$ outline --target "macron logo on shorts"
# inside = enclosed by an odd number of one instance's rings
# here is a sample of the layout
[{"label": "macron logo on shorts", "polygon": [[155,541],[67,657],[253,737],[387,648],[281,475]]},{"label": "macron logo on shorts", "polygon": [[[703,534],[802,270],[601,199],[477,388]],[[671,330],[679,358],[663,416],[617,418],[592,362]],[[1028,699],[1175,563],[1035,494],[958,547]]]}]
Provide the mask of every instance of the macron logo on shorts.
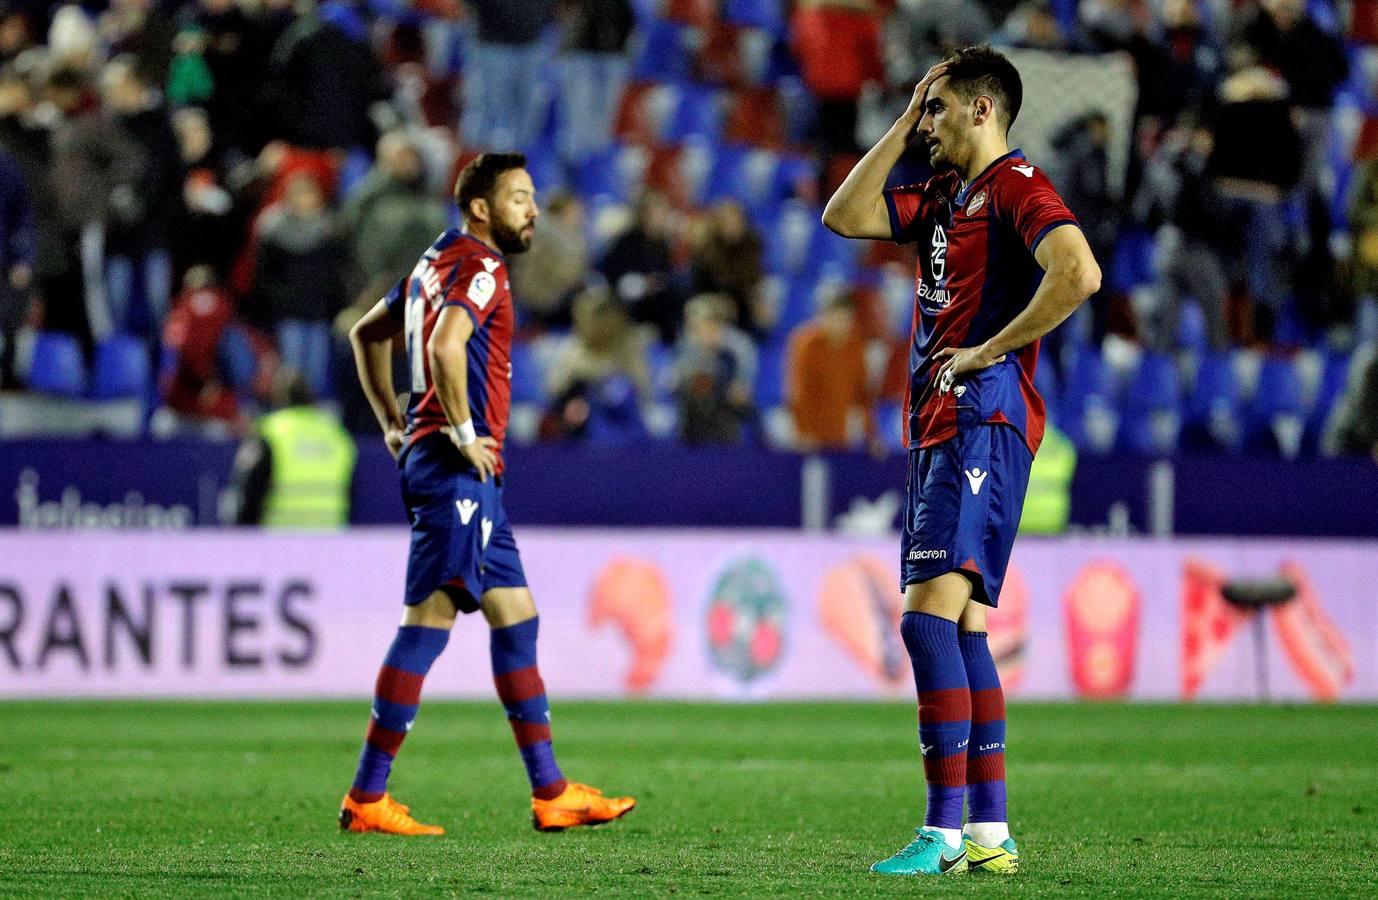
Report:
[{"label": "macron logo on shorts", "polygon": [[909,551],[908,556],[908,561],[921,561],[937,559],[947,559],[947,549],[914,549]]},{"label": "macron logo on shorts", "polygon": [[972,491],[973,495],[979,495],[980,490],[989,472],[976,467],[964,471]]},{"label": "macron logo on shorts", "polygon": [[471,521],[474,514],[478,510],[478,505],[475,501],[468,499],[462,499],[455,502],[462,525],[468,525]]}]

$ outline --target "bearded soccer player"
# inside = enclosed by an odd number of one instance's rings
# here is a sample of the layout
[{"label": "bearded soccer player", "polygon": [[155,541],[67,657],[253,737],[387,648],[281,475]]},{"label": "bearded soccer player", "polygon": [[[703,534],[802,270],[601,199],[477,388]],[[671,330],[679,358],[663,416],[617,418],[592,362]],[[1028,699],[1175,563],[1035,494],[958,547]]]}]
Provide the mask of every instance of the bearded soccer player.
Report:
[{"label": "bearded soccer player", "polygon": [[[506,256],[528,250],[538,215],[534,185],[519,154],[484,154],[465,166],[455,192],[466,231],[446,231],[427,250],[411,273],[359,321],[350,334],[359,376],[391,452],[398,459],[411,532],[402,621],[377,678],[372,714],[354,783],[342,803],[339,820],[342,830],[404,834],[443,834],[442,827],[420,824],[386,791],[390,768],[416,717],[424,677],[446,644],[459,612],[482,611],[489,626],[493,677],[531,783],[533,823],[541,831],[604,823],[626,814],[636,803],[631,797],[608,798],[595,789],[565,779],[553,753],[549,709],[536,658],[538,616],[502,500],[504,469],[502,450],[510,406],[510,353],[515,321]],[[391,376],[392,344],[404,332],[410,371],[410,402],[404,419],[395,398]]]},{"label": "bearded soccer player", "polygon": [[[1032,461],[1044,432],[1044,403],[1033,385],[1040,339],[1099,288],[1100,271],[1076,221],[1043,173],[1006,140],[1023,98],[1020,76],[1008,59],[988,47],[967,47],[926,73],[904,114],[857,165],[826,206],[823,223],[839,235],[919,244],[906,408],[909,461],[901,552],[901,584],[906,600],[899,630],[912,662],[918,696],[919,738],[927,789],[925,822],[909,845],[871,868],[878,873],[905,875],[1017,872],[1019,851],[1008,831],[1004,766],[1006,704],[986,639],[986,607],[996,607],[1020,515]],[[923,185],[885,189],[887,176],[911,141],[923,141],[937,174]]]}]

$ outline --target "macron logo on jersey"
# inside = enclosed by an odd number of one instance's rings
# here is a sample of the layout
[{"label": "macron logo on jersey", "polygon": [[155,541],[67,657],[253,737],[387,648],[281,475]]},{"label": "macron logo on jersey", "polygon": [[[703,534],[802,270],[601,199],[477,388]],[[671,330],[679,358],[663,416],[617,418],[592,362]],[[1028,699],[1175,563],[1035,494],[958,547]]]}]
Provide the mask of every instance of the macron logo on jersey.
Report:
[{"label": "macron logo on jersey", "polygon": [[462,499],[455,502],[462,524],[467,526],[471,521],[474,514],[478,510],[478,505],[475,501],[468,499]]},{"label": "macron logo on jersey", "polygon": [[494,273],[500,264],[499,261],[484,257],[481,261],[488,273]]},{"label": "macron logo on jersey", "polygon": [[1016,165],[1011,167],[1012,169],[1027,178],[1032,178],[1034,167],[1031,165]]},{"label": "macron logo on jersey", "polygon": [[984,471],[978,467],[964,471],[972,491],[973,495],[978,495],[983,484],[989,473],[988,471]]}]

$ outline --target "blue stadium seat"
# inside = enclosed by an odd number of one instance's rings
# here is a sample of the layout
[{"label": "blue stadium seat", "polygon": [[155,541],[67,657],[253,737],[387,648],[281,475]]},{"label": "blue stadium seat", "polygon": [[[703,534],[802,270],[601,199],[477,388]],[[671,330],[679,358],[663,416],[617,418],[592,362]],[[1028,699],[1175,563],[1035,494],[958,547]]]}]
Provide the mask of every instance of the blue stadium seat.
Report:
[{"label": "blue stadium seat", "polygon": [[1180,386],[1175,362],[1169,355],[1158,352],[1146,352],[1142,356],[1128,388],[1120,424],[1119,443],[1125,451],[1142,455],[1169,453],[1176,448],[1181,419]]},{"label": "blue stadium seat", "polygon": [[544,407],[546,403],[541,365],[530,344],[524,341],[517,341],[512,344],[511,359],[512,376],[511,383],[511,402],[530,404]]},{"label": "blue stadium seat", "polygon": [[80,345],[76,338],[68,334],[56,332],[41,332],[36,335],[27,385],[34,391],[64,397],[79,397],[83,394],[86,378],[86,368]]},{"label": "blue stadium seat", "polygon": [[143,398],[149,391],[152,373],[148,350],[140,339],[126,334],[116,334],[104,340],[97,346],[90,390],[92,399],[100,401],[133,398]]},{"label": "blue stadium seat", "polygon": [[1291,359],[1276,357],[1265,358],[1260,368],[1258,382],[1246,414],[1246,444],[1262,449],[1277,448],[1286,455],[1294,455],[1299,448],[1304,430],[1304,410],[1301,381],[1295,365]]},{"label": "blue stadium seat", "polygon": [[824,227],[815,212],[814,216],[815,228],[809,245],[806,263],[807,270],[818,276],[839,277],[849,281],[856,277],[862,242],[845,238]]},{"label": "blue stadium seat", "polygon": [[725,0],[722,10],[723,20],[730,24],[763,29],[778,37],[784,34],[786,25],[785,13],[783,0]]},{"label": "blue stadium seat", "polygon": [[1087,398],[1098,397],[1113,405],[1117,401],[1118,387],[1114,373],[1104,361],[1098,348],[1089,345],[1080,348],[1075,352],[1071,365],[1067,373],[1066,396],[1068,400],[1082,404]]},{"label": "blue stadium seat", "polygon": [[1193,300],[1181,304],[1176,338],[1178,347],[1199,354],[1206,352],[1209,347],[1209,338],[1205,316],[1198,302]]},{"label": "blue stadium seat", "polygon": [[774,190],[777,197],[784,198],[799,196],[801,185],[813,185],[818,179],[818,166],[806,156],[780,156],[776,169]]},{"label": "blue stadium seat", "polygon": [[775,327],[775,333],[783,339],[796,327],[812,318],[817,308],[817,292],[822,280],[814,275],[805,273],[788,280]]},{"label": "blue stadium seat", "polygon": [[1055,410],[1060,410],[1063,393],[1057,371],[1051,359],[1040,356],[1039,363],[1035,371],[1034,381],[1036,388],[1045,401],[1045,405],[1051,414]]},{"label": "blue stadium seat", "polygon": [[1112,448],[1116,431],[1119,387],[1115,374],[1104,361],[1098,348],[1089,345],[1076,348],[1067,371],[1059,419],[1063,429],[1080,450],[1095,453],[1106,453]]},{"label": "blue stadium seat", "polygon": [[1340,353],[1330,353],[1325,356],[1320,382],[1317,388],[1316,395],[1307,416],[1306,430],[1309,440],[1313,446],[1319,442],[1330,415],[1346,388],[1351,360],[1351,355]]},{"label": "blue stadium seat", "polygon": [[662,133],[664,139],[672,143],[679,143],[691,137],[699,137],[715,141],[721,136],[723,121],[723,105],[721,92],[703,85],[684,85],[680,91],[677,105]]},{"label": "blue stadium seat", "polygon": [[368,151],[361,147],[356,147],[349,150],[341,166],[338,187],[338,195],[341,200],[349,198],[363,182],[372,167],[373,161]]},{"label": "blue stadium seat", "polygon": [[639,80],[661,80],[671,77],[689,77],[691,68],[691,59],[686,46],[684,27],[678,24],[657,19],[644,22],[639,31],[641,43],[632,67],[632,78]]},{"label": "blue stadium seat", "polygon": [[803,272],[809,264],[809,255],[817,228],[821,227],[818,218],[806,203],[792,201],[783,204],[776,216],[765,222],[758,221],[758,226],[762,228],[764,239],[764,263],[768,273],[792,276]]},{"label": "blue stadium seat", "polygon": [[564,169],[557,151],[548,144],[541,144],[524,149],[527,161],[526,167],[540,195],[547,196],[566,187]]},{"label": "blue stadium seat", "polygon": [[1192,444],[1204,448],[1237,450],[1241,447],[1242,430],[1240,421],[1241,389],[1232,359],[1227,353],[1209,352],[1201,356],[1196,371],[1193,390],[1185,403],[1184,436]]},{"label": "blue stadium seat", "polygon": [[784,398],[785,359],[786,344],[783,339],[775,339],[767,342],[760,347],[755,387],[755,400],[758,409],[765,410],[781,405]]},{"label": "blue stadium seat", "polygon": [[1155,278],[1153,259],[1155,244],[1152,234],[1140,228],[1127,227],[1120,230],[1109,274],[1109,284],[1119,291],[1127,291],[1136,286],[1153,282]]}]

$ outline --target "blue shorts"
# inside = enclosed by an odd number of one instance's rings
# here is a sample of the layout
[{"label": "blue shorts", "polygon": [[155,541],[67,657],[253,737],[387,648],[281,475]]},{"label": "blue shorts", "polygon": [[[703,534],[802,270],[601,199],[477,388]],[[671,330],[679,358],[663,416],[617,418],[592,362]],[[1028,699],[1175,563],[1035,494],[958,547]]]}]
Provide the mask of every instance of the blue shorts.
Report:
[{"label": "blue shorts", "polygon": [[974,600],[996,607],[1020,519],[1033,457],[1019,432],[1011,425],[985,424],[964,430],[955,437],[939,445],[910,451],[906,490],[906,512],[901,543],[901,589],[957,570],[972,581]]},{"label": "blue shorts", "polygon": [[502,503],[502,490],[496,478],[480,481],[468,463],[445,435],[436,433],[423,438],[406,448],[402,460],[402,495],[411,526],[411,540],[406,579],[405,604],[418,605],[439,589],[446,592],[461,612],[477,611],[484,593],[493,588],[527,586],[518,548]]}]

